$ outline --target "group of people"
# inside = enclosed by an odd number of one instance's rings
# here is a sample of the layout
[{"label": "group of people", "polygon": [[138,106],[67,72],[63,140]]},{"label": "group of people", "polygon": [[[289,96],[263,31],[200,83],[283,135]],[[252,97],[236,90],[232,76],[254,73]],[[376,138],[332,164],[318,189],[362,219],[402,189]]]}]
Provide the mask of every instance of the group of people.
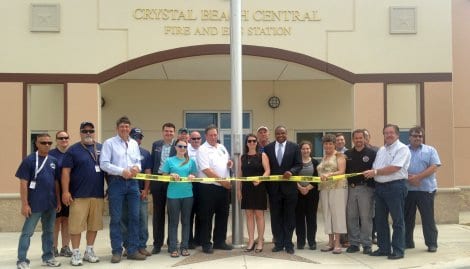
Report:
[{"label": "group of people", "polygon": [[[200,245],[204,253],[211,254],[216,249],[230,251],[233,247],[226,242],[229,211],[231,182],[224,179],[229,177],[234,164],[226,148],[219,143],[218,128],[210,124],[205,130],[205,143],[199,132],[181,128],[176,135],[176,126],[170,122],[162,125],[162,139],[154,142],[150,152],[140,147],[143,137],[142,129],[132,127],[129,119],[125,115],[116,121],[117,135],[108,139],[102,144],[96,142],[94,123],[86,122],[80,123],[80,141],[70,146],[67,131],[56,132],[57,148],[51,151],[52,139],[47,133],[37,135],[35,143],[37,150],[22,161],[15,176],[20,179],[21,212],[26,218],[19,241],[17,269],[28,269],[30,261],[26,258],[30,239],[39,220],[42,224],[43,265],[53,267],[61,266],[55,256],[71,257],[70,263],[74,266],[82,265],[84,261],[95,263],[100,261],[94,250],[94,244],[98,231],[103,229],[103,213],[106,196],[109,204],[112,263],[119,263],[124,255],[130,260],[144,260],[150,255],[160,253],[165,239],[165,218],[168,213],[168,252],[171,257],[188,256],[191,250]],[[410,145],[400,143],[398,126],[389,124],[383,128],[384,144],[379,150],[368,143],[370,136],[366,129],[357,129],[352,134],[354,148],[346,149],[343,134],[326,134],[322,141],[324,154],[320,162],[312,157],[313,145],[307,140],[298,144],[288,140],[287,127],[281,126],[275,127],[275,142],[269,142],[269,129],[263,125],[253,134],[246,135],[243,152],[236,168],[238,177],[280,175],[285,180],[273,182],[266,181],[236,182],[241,208],[245,210],[248,239],[246,252],[263,252],[265,221],[264,212],[269,206],[274,247],[272,251],[294,254],[293,232],[296,231],[297,249],[316,249],[317,211],[320,200],[328,242],[320,251],[342,254],[341,235],[347,234],[350,245],[345,251],[352,253],[359,251],[372,256],[386,256],[390,259],[403,259],[405,248],[414,248],[413,234],[417,207],[422,217],[423,231],[428,251],[437,251],[437,230],[434,218],[434,198],[437,187],[435,173],[440,164],[438,154],[433,147],[423,144],[424,130],[418,126],[409,130]],[[153,250],[147,251],[148,231],[148,196],[151,192],[153,205]],[[172,182],[135,180],[138,173],[170,175]],[[320,176],[320,183],[290,181],[291,176]],[[372,238],[374,225],[377,232],[378,249],[372,252]],[[191,179],[196,177],[216,180],[197,182],[175,182],[184,178]],[[86,247],[83,256],[80,251],[81,234],[86,230]],[[392,218],[393,234],[390,238],[388,215]],[[58,251],[58,233],[62,233],[62,248]],[[178,247],[178,226],[181,221],[181,239]],[[340,177],[351,173],[362,173],[352,177]]]}]

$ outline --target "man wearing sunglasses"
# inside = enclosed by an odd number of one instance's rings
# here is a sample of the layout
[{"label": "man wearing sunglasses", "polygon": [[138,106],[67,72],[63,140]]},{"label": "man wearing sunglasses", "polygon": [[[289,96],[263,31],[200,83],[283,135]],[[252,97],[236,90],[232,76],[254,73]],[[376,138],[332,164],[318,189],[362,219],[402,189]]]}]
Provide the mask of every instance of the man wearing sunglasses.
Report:
[{"label": "man wearing sunglasses", "polygon": [[[95,142],[95,131],[93,123],[87,121],[80,123],[80,141],[71,146],[65,154],[63,161],[62,177],[61,181],[62,185],[62,202],[69,207],[69,230],[72,247],[72,256],[70,262],[72,266],[79,266],[83,264],[83,260],[93,263],[99,262],[99,258],[95,253],[93,248],[98,230],[102,230],[103,226],[102,216],[104,203],[104,174],[99,167],[99,162],[101,147],[100,143]],[[83,258],[79,248],[80,247],[81,233],[86,230],[86,248]]]},{"label": "man wearing sunglasses", "polygon": [[[196,182],[193,182],[193,206],[190,218],[190,229],[188,249],[195,249],[196,245],[200,245],[200,229],[199,218],[197,215],[198,206],[199,186],[200,184]],[[202,139],[201,134],[197,131],[192,131],[189,138],[188,151],[188,156],[192,159],[197,163],[197,159],[196,158],[198,150],[201,145]],[[194,234],[193,231],[193,224],[194,226]]]},{"label": "man wearing sunglasses", "polygon": [[60,211],[59,192],[59,186],[58,181],[59,177],[58,164],[57,159],[48,155],[52,142],[49,134],[46,133],[37,135],[35,144],[38,150],[25,158],[20,165],[15,175],[20,180],[21,214],[26,217],[22,230],[18,246],[18,252],[17,269],[29,269],[29,259],[27,259],[27,254],[30,244],[30,239],[33,234],[39,219],[41,219],[43,232],[42,233],[42,246],[43,254],[42,256],[43,266],[56,267],[61,266],[60,262],[56,261],[53,254],[53,234],[56,212]]},{"label": "man wearing sunglasses", "polygon": [[423,143],[424,131],[423,127],[414,127],[409,130],[409,139],[410,143],[408,146],[411,153],[411,161],[408,170],[408,179],[406,182],[408,193],[405,200],[405,248],[415,248],[413,237],[413,233],[415,225],[416,211],[418,209],[421,216],[422,227],[425,244],[428,248],[428,252],[436,252],[438,247],[437,242],[438,232],[435,221],[434,214],[434,200],[437,188],[436,171],[441,165],[439,156],[435,148]]}]

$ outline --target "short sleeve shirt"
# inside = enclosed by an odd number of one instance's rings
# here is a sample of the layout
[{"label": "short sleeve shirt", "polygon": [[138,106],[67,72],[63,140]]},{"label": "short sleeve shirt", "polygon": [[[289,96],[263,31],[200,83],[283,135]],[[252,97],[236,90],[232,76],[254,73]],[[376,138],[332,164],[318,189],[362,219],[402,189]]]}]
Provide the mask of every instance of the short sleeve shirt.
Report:
[{"label": "short sleeve shirt", "polygon": [[[349,149],[345,152],[346,158],[346,173],[359,173],[371,169],[376,157],[376,152],[372,149],[368,147],[364,147],[361,151],[357,151],[356,148]],[[366,182],[368,186],[373,186],[373,179],[367,180],[365,178],[362,174],[357,176],[348,178],[348,182],[358,184]]]},{"label": "short sleeve shirt", "polygon": [[[197,174],[197,170],[195,162],[191,158],[185,165],[180,165],[186,160],[183,158],[178,158],[177,156],[173,156],[168,158],[165,163],[162,169],[162,173],[168,174],[175,173],[182,177],[188,177],[190,174],[195,175]],[[192,187],[192,183],[188,182],[170,182],[168,188],[167,193],[167,197],[171,199],[193,197]]]},{"label": "short sleeve shirt", "polygon": [[[36,164],[36,153],[32,153],[25,158],[20,165],[15,175],[19,179],[28,181],[28,202],[31,208],[32,212],[40,212],[54,208],[56,208],[57,204],[55,189],[55,183],[59,176],[59,172],[57,159],[52,156],[48,156],[44,165],[35,178]],[[42,167],[45,157],[38,156],[38,168]],[[31,183],[33,180],[35,185],[33,189]]]},{"label": "short sleeve shirt", "polygon": [[400,167],[398,171],[388,175],[378,175],[374,178],[376,182],[383,183],[390,182],[395,180],[404,179],[408,179],[408,168],[410,164],[410,160],[411,156],[410,152],[407,146],[398,140],[393,143],[394,144],[382,146],[377,153],[376,158],[373,165],[373,169],[378,169],[389,166],[393,166]]},{"label": "short sleeve shirt", "polygon": [[[429,167],[433,165],[440,166],[441,164],[440,159],[436,150],[434,147],[423,144],[415,150],[410,145],[409,147],[411,154],[411,160],[410,165],[408,169],[408,174],[418,174],[425,170]],[[414,186],[407,183],[408,190],[413,191],[419,191],[432,192],[437,189],[437,182],[435,172],[429,176],[422,179],[419,186]]]},{"label": "short sleeve shirt", "polygon": [[[198,177],[207,178],[207,175],[202,171],[208,168],[213,169],[220,177],[225,178],[229,177],[229,169],[227,168],[227,164],[229,159],[229,155],[227,149],[223,145],[219,144],[216,146],[212,146],[206,141],[199,149],[197,155],[197,163],[199,170]],[[200,182],[203,184],[212,184],[220,186],[220,183],[216,182]]]},{"label": "short sleeve shirt", "polygon": [[63,164],[63,168],[71,168],[69,190],[73,198],[88,198],[92,197],[99,198],[104,198],[104,173],[101,169],[98,173],[95,166],[99,166],[99,158],[102,144],[96,143],[96,161],[93,156],[94,146],[92,145],[84,145],[79,142],[70,147],[67,151],[64,157]]},{"label": "short sleeve shirt", "polygon": [[[143,172],[147,169],[152,169],[152,161],[150,152],[145,149],[141,147],[139,147],[140,151],[140,157],[142,169],[141,172]],[[144,188],[144,181],[140,180],[139,181],[139,188],[142,189]]]}]

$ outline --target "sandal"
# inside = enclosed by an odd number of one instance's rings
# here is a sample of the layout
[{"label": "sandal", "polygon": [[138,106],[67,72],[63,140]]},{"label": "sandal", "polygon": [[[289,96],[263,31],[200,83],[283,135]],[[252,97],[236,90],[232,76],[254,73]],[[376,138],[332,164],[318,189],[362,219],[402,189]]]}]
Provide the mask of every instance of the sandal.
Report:
[{"label": "sandal", "polygon": [[321,252],[328,252],[333,250],[335,248],[333,247],[328,245],[324,247],[321,249]]},{"label": "sandal", "polygon": [[181,256],[190,256],[190,255],[189,251],[185,248],[182,248],[180,252],[181,252]]},{"label": "sandal", "polygon": [[172,258],[178,258],[179,256],[179,255],[178,251],[174,250],[176,251],[172,251],[170,255]]},{"label": "sandal", "polygon": [[342,252],[342,251],[341,247],[335,247],[332,253],[335,254],[341,254]]}]

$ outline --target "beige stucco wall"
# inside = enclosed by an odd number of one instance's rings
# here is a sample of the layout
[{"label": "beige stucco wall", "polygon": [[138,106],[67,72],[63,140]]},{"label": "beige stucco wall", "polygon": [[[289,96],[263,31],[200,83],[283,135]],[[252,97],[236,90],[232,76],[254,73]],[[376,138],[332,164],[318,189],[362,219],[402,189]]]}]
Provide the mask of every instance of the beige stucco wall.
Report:
[{"label": "beige stucco wall", "polygon": [[[172,81],[150,80],[119,80],[102,85],[102,93],[107,105],[102,109],[103,135],[104,139],[115,134],[115,120],[122,115],[128,115],[135,126],[142,127],[145,135],[143,145],[148,148],[154,140],[160,137],[161,125],[165,122],[173,122],[179,129],[184,123],[184,111],[230,111],[230,83],[226,81]],[[291,140],[295,138],[295,132],[300,131],[335,129],[351,129],[353,125],[352,102],[352,85],[336,80],[317,80],[315,81],[244,81],[243,86],[243,109],[252,113],[252,128],[256,129],[259,125],[267,125],[270,129],[280,124],[287,126]],[[273,95],[279,96],[281,103],[280,107],[272,110],[267,104],[267,99]]]},{"label": "beige stucco wall", "polygon": [[454,176],[454,169],[453,146],[454,140],[452,122],[452,85],[450,82],[442,83],[425,83],[424,85],[425,123],[425,143],[434,146],[438,152],[442,165],[437,172],[438,186],[441,188],[455,187]]},{"label": "beige stucco wall", "polygon": [[101,122],[101,112],[100,108],[101,104],[101,98],[100,87],[96,84],[74,83],[69,83],[67,86],[67,120],[68,130],[73,142],[79,141],[80,137],[79,132],[80,123],[84,121],[89,121],[94,123],[96,131],[95,138],[99,141],[101,141],[100,130],[99,130]]},{"label": "beige stucco wall", "polygon": [[386,87],[386,95],[387,93],[386,102],[387,114],[386,118],[388,123],[392,123],[398,125],[400,129],[405,128],[407,129],[420,124],[420,107],[419,84],[387,84]]},{"label": "beige stucco wall", "polygon": [[4,132],[0,141],[0,145],[3,151],[0,155],[0,163],[2,168],[0,169],[1,187],[1,193],[17,193],[19,189],[18,179],[14,176],[22,158],[23,120],[23,108],[22,104],[23,100],[23,83],[0,83],[0,92],[1,96],[0,101],[0,114],[8,120],[3,122],[4,130],[8,130],[8,132]]},{"label": "beige stucco wall", "polygon": [[470,129],[470,119],[469,115],[470,101],[470,93],[469,89],[470,81],[470,76],[468,75],[470,64],[470,55],[467,50],[470,46],[470,31],[468,31],[468,18],[470,18],[470,2],[463,0],[452,1],[453,22],[453,74],[452,95],[454,131],[454,151],[455,157],[454,161],[455,177],[455,182],[456,186],[466,186],[470,185],[470,178],[468,175],[468,166],[470,162],[470,153],[468,149],[469,145]]},{"label": "beige stucco wall", "polygon": [[383,138],[382,131],[384,124],[384,85],[381,83],[359,83],[354,85],[354,129],[365,128],[369,130],[371,137],[370,144],[378,146],[383,145]]},{"label": "beige stucco wall", "polygon": [[[364,0],[360,1],[348,0],[291,0],[259,1],[243,1],[243,8],[247,13],[242,25],[244,29],[243,44],[274,47],[306,54],[357,73],[440,72],[452,71],[451,50],[451,10],[449,1],[418,1]],[[37,1],[0,1],[0,10],[9,10],[0,17],[0,24],[5,26],[2,35],[2,42],[0,53],[0,72],[39,73],[97,73],[133,58],[169,49],[201,44],[229,44],[229,35],[220,33],[230,22],[220,19],[223,13],[229,11],[230,1],[210,0],[193,1],[177,0],[159,3],[149,0],[130,1],[122,0],[101,0],[63,1],[45,0],[40,3],[60,3],[60,33],[29,32],[30,4]],[[396,6],[417,6],[417,34],[389,34],[389,7]],[[136,9],[176,9],[186,12],[191,9],[194,13],[186,19],[150,20],[135,19],[133,15]],[[301,14],[315,11],[314,21],[273,21],[269,18],[260,21],[256,16],[261,11],[297,11]],[[283,27],[290,30],[288,35],[249,35],[250,27]],[[167,27],[188,27],[191,34],[181,35],[166,31]],[[215,34],[201,35],[195,33],[202,27],[213,27],[219,31]],[[210,20],[203,20],[201,13],[212,10],[218,13]]]}]

